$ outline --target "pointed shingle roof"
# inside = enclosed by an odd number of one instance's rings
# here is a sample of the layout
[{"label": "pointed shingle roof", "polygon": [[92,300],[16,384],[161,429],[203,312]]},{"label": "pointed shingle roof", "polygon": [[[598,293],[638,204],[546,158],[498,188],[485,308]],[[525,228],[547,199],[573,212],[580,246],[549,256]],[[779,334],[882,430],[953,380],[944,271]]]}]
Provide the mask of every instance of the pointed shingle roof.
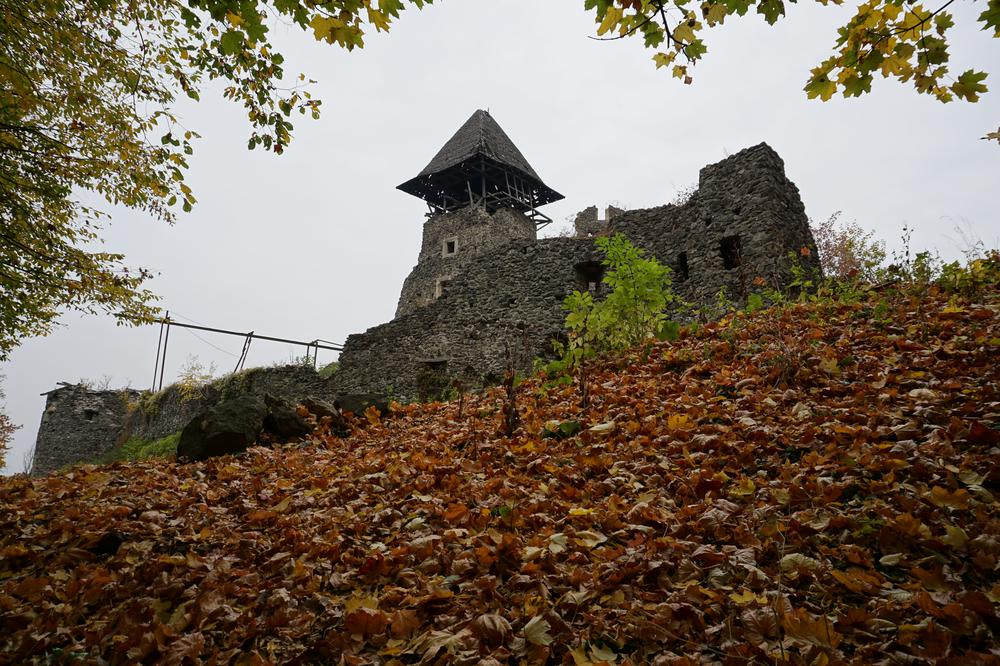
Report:
[{"label": "pointed shingle roof", "polygon": [[[516,197],[507,197],[492,195],[486,203],[488,209],[505,205],[526,210],[564,198],[561,194],[546,186],[513,142],[487,111],[478,109],[444,145],[418,175],[398,186],[400,190],[423,199],[443,210],[459,206],[474,194],[478,195],[489,189],[508,189],[510,181],[516,181]],[[481,183],[479,178],[487,178],[487,183]]]},{"label": "pointed shingle roof", "polygon": [[482,155],[514,168],[537,180],[541,180],[513,142],[487,111],[478,109],[445,144],[423,170],[417,175],[424,176],[443,171],[473,157]]}]

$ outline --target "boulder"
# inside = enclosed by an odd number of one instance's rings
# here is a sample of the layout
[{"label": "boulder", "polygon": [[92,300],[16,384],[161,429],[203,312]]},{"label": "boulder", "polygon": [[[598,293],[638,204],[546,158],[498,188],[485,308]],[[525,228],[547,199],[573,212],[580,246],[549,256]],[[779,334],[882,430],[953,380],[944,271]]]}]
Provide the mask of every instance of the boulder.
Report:
[{"label": "boulder", "polygon": [[333,405],[316,397],[308,396],[300,400],[300,404],[306,408],[311,413],[319,419],[328,416],[335,419],[341,416],[339,410]]},{"label": "boulder", "polygon": [[203,460],[211,457],[243,452],[256,441],[262,432],[265,418],[268,414],[268,408],[263,399],[257,396],[245,395],[223,401],[197,416],[182,430],[177,449],[177,457],[193,460]]},{"label": "boulder", "polygon": [[382,416],[389,412],[389,402],[385,397],[376,394],[362,393],[356,394],[346,394],[338,395],[335,400],[335,406],[342,412],[352,412],[358,416],[361,416],[369,406],[374,406]]},{"label": "boulder", "polygon": [[340,411],[334,406],[322,400],[311,396],[308,396],[299,402],[304,407],[319,420],[328,417],[330,420],[330,429],[334,434],[345,436],[349,433],[350,429],[346,421]]},{"label": "boulder", "polygon": [[299,415],[294,405],[284,399],[266,393],[263,399],[268,411],[263,421],[263,427],[265,431],[281,439],[287,439],[301,437],[312,432],[312,427],[305,418]]}]

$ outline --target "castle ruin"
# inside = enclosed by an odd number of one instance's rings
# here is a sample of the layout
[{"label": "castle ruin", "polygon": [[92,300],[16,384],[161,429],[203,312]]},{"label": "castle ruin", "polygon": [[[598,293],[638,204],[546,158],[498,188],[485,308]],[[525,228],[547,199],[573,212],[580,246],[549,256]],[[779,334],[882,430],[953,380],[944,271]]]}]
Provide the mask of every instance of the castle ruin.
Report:
[{"label": "castle ruin", "polygon": [[418,175],[398,188],[425,200],[429,208],[417,263],[403,284],[394,320],[347,338],[336,379],[339,391],[389,393],[398,399],[435,398],[455,380],[470,388],[495,382],[502,374],[509,347],[527,339],[529,358],[550,353],[550,341],[563,333],[563,299],[574,290],[591,290],[601,295],[603,267],[592,237],[597,234],[619,232],[673,270],[675,291],[692,303],[709,303],[723,288],[734,301],[745,298],[755,280],[774,287],[785,287],[791,279],[789,253],[811,250],[802,260],[807,268],[819,268],[815,246],[797,188],[785,175],[782,159],[766,143],[751,147],[701,170],[698,187],[685,204],[634,210],[608,209],[603,221],[594,206],[576,216],[574,238],[538,238],[537,229],[551,221],[537,209],[563,197],[545,184],[488,112],[477,110]]},{"label": "castle ruin", "polygon": [[[818,270],[817,253],[797,187],[785,176],[782,159],[765,143],[750,147],[700,170],[698,188],[684,204],[632,210],[610,207],[602,220],[595,206],[576,215],[574,237],[538,238],[537,230],[552,221],[538,208],[564,197],[545,184],[489,112],[477,110],[418,175],[398,188],[424,200],[429,208],[416,264],[404,282],[393,320],[347,338],[337,373],[322,381],[310,367],[253,371],[235,386],[240,392],[270,392],[294,401],[309,395],[330,399],[347,394],[377,394],[401,400],[440,398],[457,381],[467,390],[499,382],[511,356],[522,371],[530,370],[531,359],[551,353],[551,341],[563,336],[563,299],[574,290],[590,290],[598,297],[604,294],[602,257],[594,244],[594,235],[619,232],[673,270],[674,290],[692,304],[712,303],[721,289],[738,302],[761,283],[781,289],[791,281],[791,255],[805,247],[811,251],[799,259],[807,270]],[[180,400],[176,388],[168,389],[151,409],[133,392],[93,391],[85,387],[68,385],[49,393],[36,445],[34,473],[44,473],[106,454],[130,436],[157,438],[180,430],[198,412],[226,396],[210,391],[195,402]]]}]

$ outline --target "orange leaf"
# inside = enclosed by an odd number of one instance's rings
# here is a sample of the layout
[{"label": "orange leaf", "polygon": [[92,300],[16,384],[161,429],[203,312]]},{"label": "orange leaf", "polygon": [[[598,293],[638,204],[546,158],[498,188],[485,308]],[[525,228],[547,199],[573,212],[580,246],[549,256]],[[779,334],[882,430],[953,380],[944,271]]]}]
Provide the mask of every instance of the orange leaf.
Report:
[{"label": "orange leaf", "polygon": [[366,635],[377,634],[383,632],[387,626],[389,621],[385,613],[376,609],[361,607],[348,614],[345,618],[345,628],[350,634]]}]

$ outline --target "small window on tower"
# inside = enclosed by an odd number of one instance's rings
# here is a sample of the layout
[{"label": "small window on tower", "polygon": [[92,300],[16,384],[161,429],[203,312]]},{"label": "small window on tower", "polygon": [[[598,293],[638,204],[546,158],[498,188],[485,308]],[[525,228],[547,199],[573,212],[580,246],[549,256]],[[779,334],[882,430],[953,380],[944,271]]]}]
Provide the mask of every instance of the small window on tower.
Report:
[{"label": "small window on tower", "polygon": [[457,238],[451,238],[443,241],[442,250],[442,256],[446,257],[455,255],[457,251]]},{"label": "small window on tower", "polygon": [[680,252],[677,258],[677,274],[679,282],[685,282],[689,277],[688,257],[686,252]]},{"label": "small window on tower", "polygon": [[447,287],[450,281],[449,279],[438,279],[435,286],[435,299],[439,299],[446,294]]},{"label": "small window on tower", "polygon": [[733,236],[723,237],[720,242],[720,252],[723,262],[724,268],[728,270],[733,269],[741,265],[741,249],[740,238],[737,234]]}]

